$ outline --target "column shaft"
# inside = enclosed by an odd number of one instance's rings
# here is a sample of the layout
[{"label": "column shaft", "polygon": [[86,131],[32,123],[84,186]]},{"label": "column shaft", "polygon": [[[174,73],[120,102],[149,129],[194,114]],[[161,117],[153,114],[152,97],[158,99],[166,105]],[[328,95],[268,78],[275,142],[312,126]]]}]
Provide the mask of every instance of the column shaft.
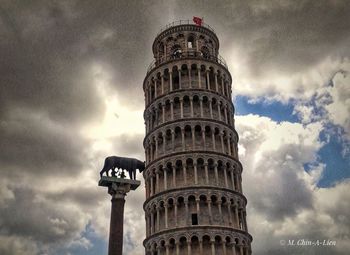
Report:
[{"label": "column shaft", "polygon": [[123,228],[124,210],[125,198],[124,200],[125,195],[117,194],[112,196],[112,201],[111,214],[110,227],[109,240],[108,255],[122,255],[123,247]]}]

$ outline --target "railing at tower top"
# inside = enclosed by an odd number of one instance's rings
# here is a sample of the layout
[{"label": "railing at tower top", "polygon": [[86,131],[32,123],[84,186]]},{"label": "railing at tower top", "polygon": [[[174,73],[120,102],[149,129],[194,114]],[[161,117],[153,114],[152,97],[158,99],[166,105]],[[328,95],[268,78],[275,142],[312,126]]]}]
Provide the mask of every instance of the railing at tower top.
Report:
[{"label": "railing at tower top", "polygon": [[165,56],[160,57],[157,61],[157,59],[154,59],[148,67],[147,72],[147,74],[154,68],[159,65],[166,62],[173,60],[180,60],[183,58],[200,58],[198,59],[213,61],[222,65],[227,69],[228,69],[226,62],[223,57],[222,58],[219,54],[216,56],[214,55],[204,54],[200,51],[190,50],[186,51],[179,51],[175,54],[168,54]]},{"label": "railing at tower top", "polygon": [[[164,31],[172,27],[180,25],[197,25],[191,20],[179,20],[168,24],[161,29],[158,33],[157,36],[163,32]],[[201,27],[204,27],[208,29],[214,33],[215,33],[214,29],[207,24],[203,22],[202,21]]]}]

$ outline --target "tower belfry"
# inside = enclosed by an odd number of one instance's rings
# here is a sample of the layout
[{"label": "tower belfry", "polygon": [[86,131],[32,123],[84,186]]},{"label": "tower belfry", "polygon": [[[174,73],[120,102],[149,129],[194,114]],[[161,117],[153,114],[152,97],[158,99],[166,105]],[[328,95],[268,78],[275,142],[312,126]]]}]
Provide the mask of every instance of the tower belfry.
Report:
[{"label": "tower belfry", "polygon": [[234,108],[231,98],[231,89],[232,79],[225,62],[219,54],[219,40],[212,28],[201,22],[194,24],[188,21],[178,21],[168,25],[156,36],[152,48],[155,59],[148,69],[143,85],[146,104],[144,115],[146,126],[146,136],[144,140],[146,159],[146,168],[143,174],[146,187],[146,199],[144,206],[146,225],[146,237],[144,244],[146,255],[247,255],[251,254],[251,246],[252,238],[248,231],[246,220],[246,207],[247,201],[242,191],[242,166],[239,161],[237,148],[238,138],[234,123]]}]

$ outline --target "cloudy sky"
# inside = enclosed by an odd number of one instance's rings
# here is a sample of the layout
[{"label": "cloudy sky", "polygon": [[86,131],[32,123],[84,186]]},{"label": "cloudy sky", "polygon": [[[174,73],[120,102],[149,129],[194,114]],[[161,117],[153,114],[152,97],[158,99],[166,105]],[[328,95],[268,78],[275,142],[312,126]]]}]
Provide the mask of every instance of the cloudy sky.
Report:
[{"label": "cloudy sky", "polygon": [[[142,143],[144,133],[143,112],[144,104],[142,84],[148,65],[152,60],[151,44],[158,31],[166,24],[178,19],[190,19],[194,16],[204,17],[204,21],[215,29],[221,43],[220,53],[226,60],[233,78],[233,98],[236,108],[236,127],[240,137],[239,154],[244,167],[243,188],[248,200],[248,226],[254,240],[252,246],[254,254],[331,254],[346,255],[350,249],[350,94],[350,1],[345,1],[139,1],[117,0],[109,1],[38,1],[0,0],[0,255],[75,255],[106,254],[111,199],[105,190],[97,186],[98,174],[107,155],[117,155],[144,158]],[[145,232],[142,204],[145,198],[143,186],[127,196],[124,244],[125,255],[143,254],[142,242]],[[281,245],[279,240],[336,240],[336,247],[290,247]]]}]

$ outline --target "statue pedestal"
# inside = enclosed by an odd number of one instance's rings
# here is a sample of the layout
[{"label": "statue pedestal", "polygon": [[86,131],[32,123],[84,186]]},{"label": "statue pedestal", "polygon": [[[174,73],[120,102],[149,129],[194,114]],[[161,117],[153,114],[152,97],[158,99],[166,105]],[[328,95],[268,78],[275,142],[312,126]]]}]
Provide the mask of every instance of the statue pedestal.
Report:
[{"label": "statue pedestal", "polygon": [[99,186],[108,187],[108,192],[112,197],[111,201],[112,203],[111,212],[110,229],[109,242],[108,255],[122,255],[123,245],[123,227],[124,211],[125,197],[127,193],[131,190],[135,190],[140,185],[140,181],[133,180],[114,177],[110,177],[102,176],[99,182]]}]

